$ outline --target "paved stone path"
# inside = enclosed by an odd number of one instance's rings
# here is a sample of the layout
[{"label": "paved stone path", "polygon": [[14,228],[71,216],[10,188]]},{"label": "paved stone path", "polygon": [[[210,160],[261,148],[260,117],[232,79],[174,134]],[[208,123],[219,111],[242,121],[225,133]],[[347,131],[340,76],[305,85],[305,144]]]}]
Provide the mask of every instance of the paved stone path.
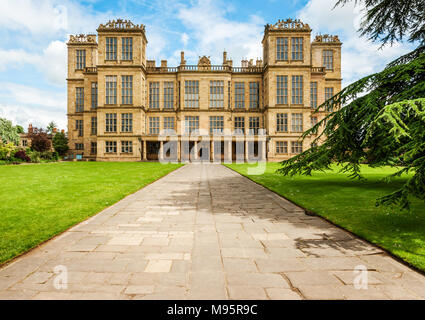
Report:
[{"label": "paved stone path", "polygon": [[[191,164],[183,167],[132,195],[27,254],[0,270],[0,299],[425,299],[425,278],[374,247],[333,226],[319,218],[305,215],[302,209],[223,166],[211,164]],[[368,290],[354,289],[353,282],[357,275],[353,270],[362,265],[368,269]],[[55,284],[65,275],[58,266],[66,266],[68,282],[67,289],[56,289]]]}]

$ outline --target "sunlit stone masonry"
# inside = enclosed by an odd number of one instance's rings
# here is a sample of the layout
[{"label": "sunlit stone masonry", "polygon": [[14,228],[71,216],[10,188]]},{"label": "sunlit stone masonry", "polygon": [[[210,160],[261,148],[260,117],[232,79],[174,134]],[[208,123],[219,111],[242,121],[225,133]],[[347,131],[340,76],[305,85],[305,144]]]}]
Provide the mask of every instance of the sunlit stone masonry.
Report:
[{"label": "sunlit stone masonry", "polygon": [[287,159],[311,147],[316,134],[303,141],[299,141],[302,132],[321,120],[331,109],[313,113],[318,106],[341,89],[341,43],[337,36],[319,35],[311,41],[311,27],[302,21],[289,19],[265,26],[262,42],[263,59],[241,60],[241,66],[235,67],[225,51],[221,65],[212,65],[209,56],[200,57],[197,65],[187,65],[182,50],[180,66],[169,67],[165,59],[158,66],[155,60],[146,60],[147,41],[144,25],[136,25],[126,20],[111,21],[98,27],[97,34],[71,36],[68,45],[68,120],[69,140],[72,157],[100,161],[175,160],[190,160],[221,161],[266,159],[272,161]]}]

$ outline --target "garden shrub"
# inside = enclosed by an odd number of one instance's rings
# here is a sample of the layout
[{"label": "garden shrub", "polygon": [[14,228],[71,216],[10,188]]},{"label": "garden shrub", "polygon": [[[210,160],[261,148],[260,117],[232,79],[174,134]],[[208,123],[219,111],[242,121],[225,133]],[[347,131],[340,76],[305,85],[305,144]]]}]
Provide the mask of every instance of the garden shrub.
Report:
[{"label": "garden shrub", "polygon": [[21,150],[17,151],[14,155],[14,158],[19,159],[26,162],[31,162],[31,158],[27,155],[25,150]]}]

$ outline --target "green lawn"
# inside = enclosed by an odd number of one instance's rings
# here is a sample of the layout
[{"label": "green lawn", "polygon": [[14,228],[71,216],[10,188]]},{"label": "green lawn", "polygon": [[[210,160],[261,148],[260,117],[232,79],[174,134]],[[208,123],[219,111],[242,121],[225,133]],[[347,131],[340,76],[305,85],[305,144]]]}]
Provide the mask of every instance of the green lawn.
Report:
[{"label": "green lawn", "polygon": [[52,237],[93,215],[139,189],[181,166],[179,164],[143,163],[68,162],[60,163],[8,166],[0,166],[0,264]]},{"label": "green lawn", "polygon": [[394,183],[388,184],[382,181],[383,177],[396,170],[389,168],[374,169],[364,166],[361,171],[367,179],[366,181],[352,180],[345,175],[332,171],[324,173],[320,172],[315,173],[310,177],[305,176],[285,177],[274,172],[279,168],[280,163],[268,163],[266,172],[261,175],[247,176],[248,164],[229,164],[228,167],[248,177],[254,181],[261,184],[301,206],[310,210],[344,228],[384,248],[418,268],[425,271],[425,203],[415,199],[412,204],[410,212],[402,212],[386,207],[375,207],[375,199],[388,193],[395,189],[397,185],[401,185],[406,178],[398,178]]}]

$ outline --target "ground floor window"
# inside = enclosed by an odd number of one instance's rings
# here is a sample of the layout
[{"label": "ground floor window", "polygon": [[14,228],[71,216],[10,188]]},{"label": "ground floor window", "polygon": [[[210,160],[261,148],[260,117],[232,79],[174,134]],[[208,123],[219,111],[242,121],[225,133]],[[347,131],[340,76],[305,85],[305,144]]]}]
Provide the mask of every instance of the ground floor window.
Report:
[{"label": "ground floor window", "polygon": [[285,141],[277,141],[276,144],[276,153],[279,154],[287,154],[288,152],[288,143]]},{"label": "ground floor window", "polygon": [[75,146],[75,150],[84,150],[84,144],[82,143],[76,143]]},{"label": "ground floor window", "polygon": [[298,154],[302,152],[302,142],[300,142],[292,141],[291,144],[291,153],[294,154]]},{"label": "ground floor window", "polygon": [[91,142],[91,154],[97,154],[97,142]]},{"label": "ground floor window", "polygon": [[222,116],[211,116],[210,119],[210,134],[219,134],[223,133],[224,127],[224,117]]},{"label": "ground floor window", "polygon": [[159,132],[160,122],[159,117],[150,117],[149,120],[149,133],[152,134],[159,134]]},{"label": "ground floor window", "polygon": [[186,116],[185,119],[185,130],[186,134],[190,134],[199,131],[199,116]]},{"label": "ground floor window", "polygon": [[244,134],[245,132],[245,118],[243,117],[235,117],[234,120],[234,124],[235,134]]},{"label": "ground floor window", "polygon": [[124,153],[132,153],[133,151],[133,146],[132,141],[121,141],[121,152]]},{"label": "ground floor window", "polygon": [[250,117],[249,120],[249,134],[252,134],[257,135],[259,130],[260,122],[259,117]]},{"label": "ground floor window", "polygon": [[105,152],[108,153],[117,153],[117,142],[115,141],[106,141],[105,144]]}]

